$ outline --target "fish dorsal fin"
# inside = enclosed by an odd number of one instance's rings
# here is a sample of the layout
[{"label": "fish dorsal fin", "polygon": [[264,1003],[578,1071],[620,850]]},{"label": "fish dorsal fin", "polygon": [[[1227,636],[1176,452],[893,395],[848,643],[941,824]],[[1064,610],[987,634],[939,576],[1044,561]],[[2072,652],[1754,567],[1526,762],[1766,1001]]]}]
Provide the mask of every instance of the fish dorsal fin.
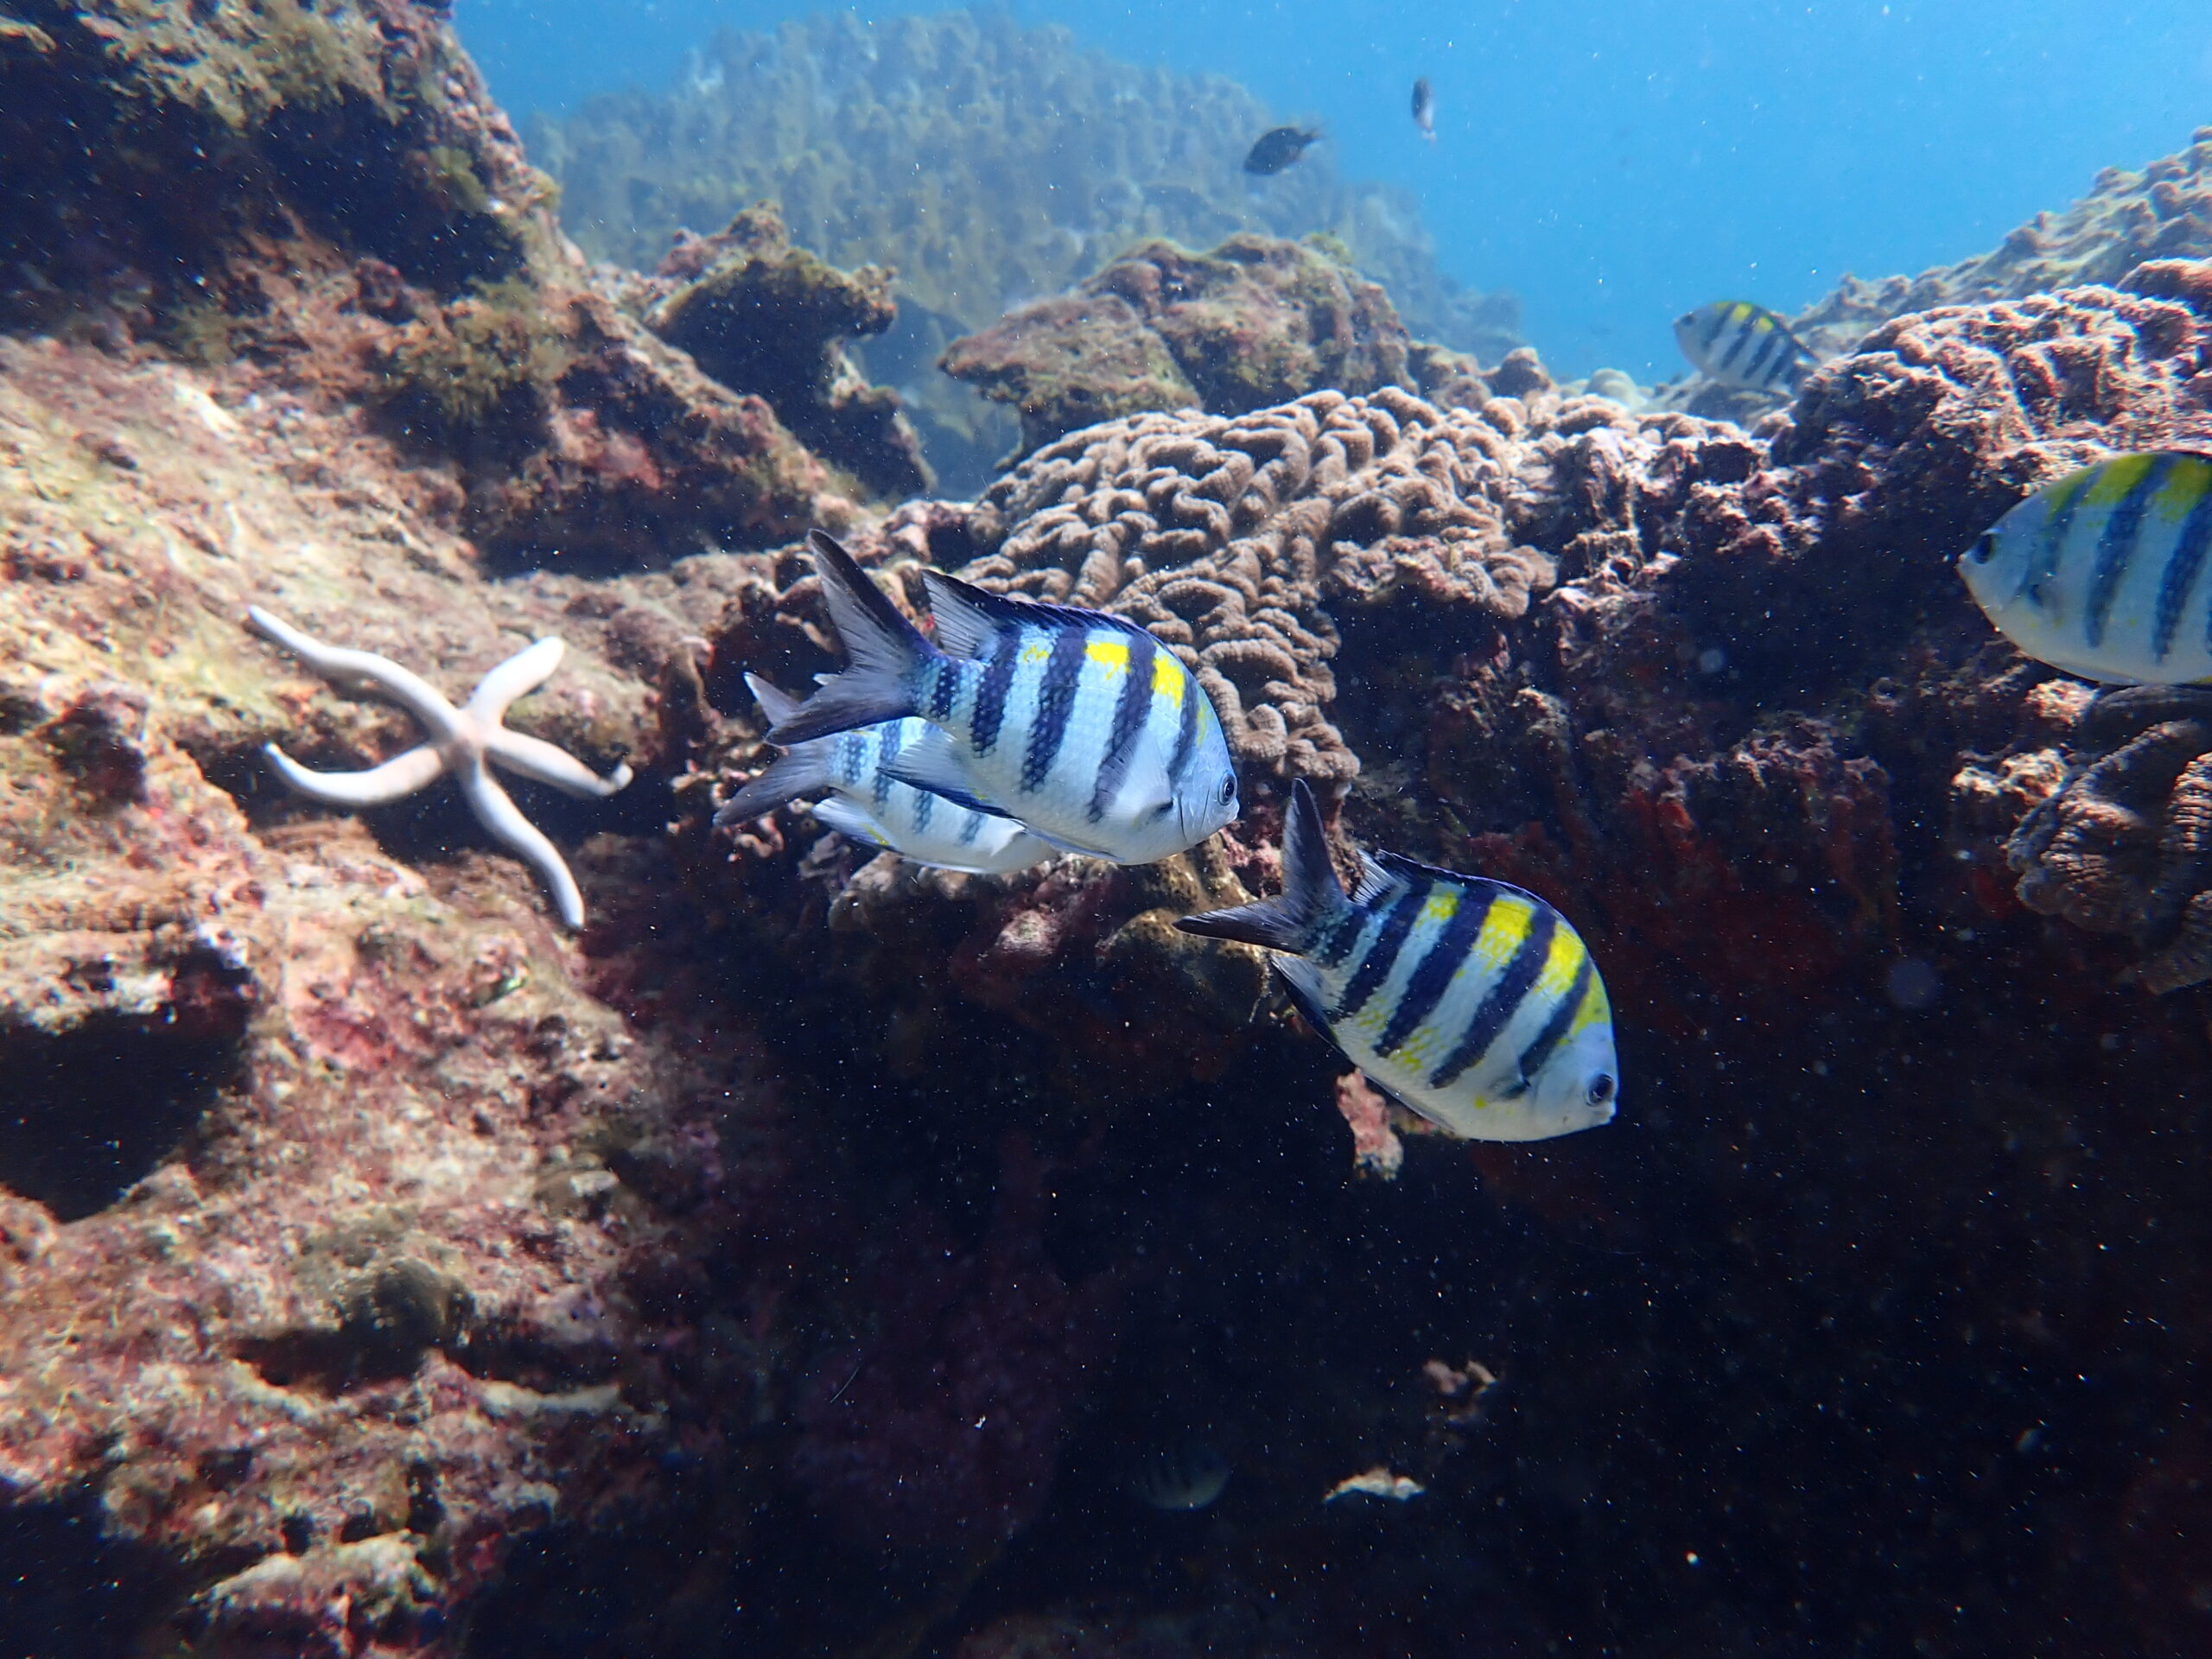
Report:
[{"label": "fish dorsal fin", "polygon": [[1491,878],[1467,874],[1427,864],[1397,854],[1383,851],[1372,854],[1372,861],[1392,878],[1409,878],[1418,875],[1453,883],[1464,888],[1491,891],[1522,899],[1546,910],[1556,908],[1539,895],[1515,885]]},{"label": "fish dorsal fin", "polygon": [[881,766],[881,775],[994,817],[1012,818],[1014,815],[978,798],[965,766],[946,732],[933,728]]},{"label": "fish dorsal fin", "polygon": [[1398,878],[1377,861],[1376,857],[1363,849],[1359,853],[1361,873],[1360,880],[1351,896],[1353,904],[1363,908],[1371,906],[1395,886]]},{"label": "fish dorsal fin", "polygon": [[983,656],[989,641],[1003,628],[1027,626],[1049,630],[1102,626],[1132,634],[1150,636],[1141,626],[1109,613],[993,594],[939,572],[925,572],[938,649],[953,657],[973,659]]}]

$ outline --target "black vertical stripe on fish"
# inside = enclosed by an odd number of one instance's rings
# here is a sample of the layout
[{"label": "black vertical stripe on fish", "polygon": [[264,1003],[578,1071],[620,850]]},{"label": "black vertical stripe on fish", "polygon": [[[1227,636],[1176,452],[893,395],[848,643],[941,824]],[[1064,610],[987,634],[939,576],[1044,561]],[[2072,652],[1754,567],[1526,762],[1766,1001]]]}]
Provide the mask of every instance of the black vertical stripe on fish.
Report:
[{"label": "black vertical stripe on fish", "polygon": [[1309,955],[1317,964],[1328,968],[1339,967],[1359,941],[1369,912],[1363,910],[1347,908],[1323,924]]},{"label": "black vertical stripe on fish", "polygon": [[1730,317],[1732,308],[1724,304],[1714,307],[1711,321],[1705,330],[1700,340],[1700,350],[1709,354],[1717,342]]},{"label": "black vertical stripe on fish", "polygon": [[1481,1059],[1515,1015],[1541,974],[1548,955],[1557,921],[1553,912],[1540,906],[1532,917],[1528,934],[1476,1011],[1467,1030],[1451,1054],[1430,1077],[1431,1087],[1446,1088]]},{"label": "black vertical stripe on fish", "polygon": [[1037,718],[1031,728],[1020,785],[1024,792],[1033,792],[1044,784],[1063,744],[1074,709],[1088,648],[1088,629],[1067,626],[1054,632],[1039,690]]},{"label": "black vertical stripe on fish", "polygon": [[950,718],[957,702],[961,682],[961,670],[952,660],[941,660],[932,664],[933,680],[927,714],[933,720],[941,722]]},{"label": "black vertical stripe on fish", "polygon": [[1171,785],[1179,786],[1197,750],[1199,702],[1205,694],[1196,679],[1186,671],[1177,741],[1169,763],[1168,774]]},{"label": "black vertical stripe on fish", "polygon": [[2094,482],[2090,480],[2076,489],[2059,510],[2049,517],[2034,556],[2024,563],[2020,586],[2013,596],[2015,600],[2024,596],[2036,609],[2046,612],[2050,607],[2050,588],[2076,512]]},{"label": "black vertical stripe on fish", "polygon": [[1570,987],[1541,1029],[1522,1053],[1516,1067],[1522,1080],[1531,1080],[1565,1039],[1590,989],[1594,973],[1593,961],[1586,949]]},{"label": "black vertical stripe on fish", "polygon": [[997,741],[1018,661],[1020,645],[1018,628],[1001,629],[994,640],[993,651],[980,681],[970,717],[970,742],[977,754],[989,754]]},{"label": "black vertical stripe on fish", "polygon": [[[2168,654],[2212,545],[2212,490],[2207,491],[2185,519],[2162,575],[2156,611],[2152,654],[2153,661],[2162,663]],[[2208,618],[2208,646],[2212,648],[2212,618]]]},{"label": "black vertical stripe on fish", "polygon": [[912,814],[913,826],[918,832],[926,832],[933,816],[935,801],[939,798],[928,791],[918,791]]},{"label": "black vertical stripe on fish", "polygon": [[877,728],[875,746],[877,752],[874,758],[872,768],[872,798],[879,818],[889,804],[893,780],[887,774],[887,767],[898,753],[895,745],[899,728],[898,722],[887,722]]},{"label": "black vertical stripe on fish", "polygon": [[2136,552],[2147,508],[2179,459],[2175,454],[2159,454],[2133,486],[2114,504],[2099,537],[2084,619],[2084,638],[2092,647],[2101,645],[2116,595]]},{"label": "black vertical stripe on fish", "polygon": [[1090,823],[1099,823],[1126,779],[1137,741],[1145,727],[1151,706],[1156,645],[1149,635],[1129,639],[1127,671],[1116,700],[1109,739],[1086,814]]},{"label": "black vertical stripe on fish", "polygon": [[1414,968],[1376,1047],[1378,1053],[1387,1056],[1397,1051],[1433,1014],[1471,951],[1496,897],[1490,890],[1462,892],[1456,909]]},{"label": "black vertical stripe on fish", "polygon": [[959,843],[963,846],[973,845],[986,821],[985,816],[969,809],[958,836]]},{"label": "black vertical stripe on fish", "polygon": [[1743,377],[1756,385],[1760,383],[1764,371],[1782,338],[1779,330],[1770,329],[1766,331],[1757,349],[1744,367]]},{"label": "black vertical stripe on fish", "polygon": [[1407,938],[1434,884],[1425,876],[1412,876],[1406,892],[1392,905],[1372,945],[1363,956],[1330,1017],[1332,1023],[1347,1020],[1357,1014],[1388,980]]},{"label": "black vertical stripe on fish", "polygon": [[1731,366],[1751,336],[1751,320],[1747,318],[1736,330],[1726,351],[1720,359],[1717,367],[1725,370]]},{"label": "black vertical stripe on fish", "polygon": [[876,741],[871,733],[864,731],[844,734],[833,740],[834,775],[848,787],[857,787],[866,777]]}]

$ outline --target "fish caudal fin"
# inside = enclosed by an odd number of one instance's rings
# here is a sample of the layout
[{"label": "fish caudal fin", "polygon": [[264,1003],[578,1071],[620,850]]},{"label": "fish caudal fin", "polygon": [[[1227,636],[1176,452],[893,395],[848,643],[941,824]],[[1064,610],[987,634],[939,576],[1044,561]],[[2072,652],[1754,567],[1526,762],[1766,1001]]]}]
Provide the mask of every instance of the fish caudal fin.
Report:
[{"label": "fish caudal fin", "polygon": [[715,827],[726,827],[755,819],[806,793],[829,786],[832,780],[829,746],[809,742],[779,759],[718,810],[714,818]]},{"label": "fish caudal fin", "polygon": [[749,672],[743,677],[770,726],[776,726],[791,718],[802,706],[802,700],[782,691],[759,676]]},{"label": "fish caudal fin", "polygon": [[769,740],[785,747],[917,713],[912,687],[917,669],[938,653],[835,539],[817,529],[808,537],[827,608],[851,659],[846,669],[824,679],[815,695],[770,729]]},{"label": "fish caudal fin", "polygon": [[1293,954],[1303,953],[1316,926],[1348,901],[1331,861],[1318,804],[1309,785],[1302,779],[1295,781],[1286,824],[1283,855],[1284,891],[1277,897],[1233,908],[1191,916],[1175,923],[1179,930],[1200,936],[1228,939]]}]

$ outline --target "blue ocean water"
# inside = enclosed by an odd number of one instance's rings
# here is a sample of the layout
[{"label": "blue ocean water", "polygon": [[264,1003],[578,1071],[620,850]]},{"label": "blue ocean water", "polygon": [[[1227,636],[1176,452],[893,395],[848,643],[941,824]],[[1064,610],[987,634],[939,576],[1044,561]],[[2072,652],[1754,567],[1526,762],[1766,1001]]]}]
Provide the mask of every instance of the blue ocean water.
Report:
[{"label": "blue ocean water", "polygon": [[[1669,327],[1673,316],[1709,298],[1746,297],[1789,313],[1827,291],[1842,274],[1910,273],[1985,251],[2037,210],[2063,208],[2106,166],[2134,167],[2181,147],[2212,115],[2212,8],[2195,0],[2116,6],[2084,0],[2027,0],[2013,5],[1712,0],[1696,8],[1643,0],[1352,6],[1303,0],[1140,0],[1122,6],[1020,0],[1008,9],[1020,22],[1063,22],[1084,41],[1134,61],[1225,74],[1250,86],[1286,120],[1322,122],[1346,177],[1391,181],[1416,191],[1445,270],[1471,287],[1522,295],[1529,337],[1555,371],[1574,376],[1608,364],[1649,383],[1681,369]],[[462,0],[456,22],[501,101],[516,115],[561,112],[601,90],[668,85],[715,29],[763,29],[819,9],[779,0]],[[1435,86],[1437,143],[1423,143],[1408,116],[1408,90],[1420,74]],[[944,9],[894,3],[862,9],[864,18]]]}]

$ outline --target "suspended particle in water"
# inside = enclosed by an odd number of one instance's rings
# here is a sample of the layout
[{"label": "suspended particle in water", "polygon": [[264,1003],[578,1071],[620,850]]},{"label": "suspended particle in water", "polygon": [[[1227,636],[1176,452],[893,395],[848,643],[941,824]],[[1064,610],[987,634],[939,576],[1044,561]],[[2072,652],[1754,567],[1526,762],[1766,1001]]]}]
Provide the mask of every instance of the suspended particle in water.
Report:
[{"label": "suspended particle in water", "polygon": [[1707,648],[1699,653],[1697,662],[1700,671],[1707,676],[1718,674],[1727,665],[1727,657],[1726,652],[1718,646]]},{"label": "suspended particle in water", "polygon": [[1891,965],[1885,978],[1885,994],[1894,1007],[1907,1012],[1921,1012],[1934,1007],[1942,995],[1943,984],[1940,975],[1931,964],[1917,957],[1904,957]]}]

